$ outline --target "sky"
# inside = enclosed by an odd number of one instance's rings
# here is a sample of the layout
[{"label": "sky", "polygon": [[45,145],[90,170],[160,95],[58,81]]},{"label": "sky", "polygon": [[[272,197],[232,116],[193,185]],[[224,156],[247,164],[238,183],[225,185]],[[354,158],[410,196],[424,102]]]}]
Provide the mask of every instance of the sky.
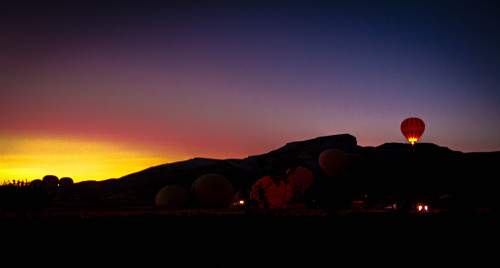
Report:
[{"label": "sky", "polygon": [[3,2],[0,12],[0,180],[39,179],[48,174],[71,177],[76,181],[116,178],[153,166],[197,157],[220,158],[242,158],[271,151],[289,142],[329,135],[348,133],[356,137],[360,146],[377,146],[387,142],[406,142],[399,125],[406,117],[418,117],[424,120],[426,129],[419,142],[427,142],[465,152],[500,151],[500,9],[494,1],[355,1],[164,1],[23,1]]}]

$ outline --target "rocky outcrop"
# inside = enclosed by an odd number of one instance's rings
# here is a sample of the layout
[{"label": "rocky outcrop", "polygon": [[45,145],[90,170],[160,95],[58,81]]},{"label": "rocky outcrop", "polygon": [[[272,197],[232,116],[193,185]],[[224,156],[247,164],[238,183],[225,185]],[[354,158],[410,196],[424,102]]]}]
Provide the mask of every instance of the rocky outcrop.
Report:
[{"label": "rocky outcrop", "polygon": [[265,154],[255,156],[251,156],[240,161],[233,161],[233,165],[245,169],[249,171],[263,174],[272,173],[283,170],[295,165],[300,165],[305,166],[311,169],[319,169],[318,158],[322,151],[333,148],[342,150],[347,153],[354,152],[358,150],[357,142],[354,136],[347,134],[341,134],[343,135],[338,135],[319,137],[314,139],[288,143],[284,146],[278,149]]}]

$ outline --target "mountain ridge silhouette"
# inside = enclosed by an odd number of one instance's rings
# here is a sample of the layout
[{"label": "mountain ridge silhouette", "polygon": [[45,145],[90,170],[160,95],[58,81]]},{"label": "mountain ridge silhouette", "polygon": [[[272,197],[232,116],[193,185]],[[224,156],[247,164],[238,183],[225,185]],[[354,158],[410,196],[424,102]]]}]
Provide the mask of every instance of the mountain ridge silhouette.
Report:
[{"label": "mountain ridge silhouette", "polygon": [[125,201],[133,203],[150,204],[154,199],[154,195],[165,185],[179,185],[189,189],[196,178],[207,173],[216,173],[227,177],[232,183],[236,192],[240,190],[248,190],[256,180],[264,176],[280,173],[291,167],[302,166],[309,168],[313,173],[316,181],[329,180],[319,167],[318,160],[319,154],[324,150],[333,148],[343,150],[350,158],[346,171],[338,178],[332,178],[340,183],[335,186],[349,193],[406,194],[405,193],[434,195],[455,194],[492,195],[494,179],[499,173],[495,167],[500,161],[500,152],[464,153],[430,143],[418,143],[414,145],[398,143],[385,143],[375,147],[358,145],[355,137],[349,134],[339,134],[314,138],[307,140],[290,142],[279,148],[263,154],[250,156],[242,159],[214,159],[198,157],[182,161],[159,165],[126,175],[120,178],[101,181],[85,181],[75,184],[73,190],[90,199],[113,201]]}]

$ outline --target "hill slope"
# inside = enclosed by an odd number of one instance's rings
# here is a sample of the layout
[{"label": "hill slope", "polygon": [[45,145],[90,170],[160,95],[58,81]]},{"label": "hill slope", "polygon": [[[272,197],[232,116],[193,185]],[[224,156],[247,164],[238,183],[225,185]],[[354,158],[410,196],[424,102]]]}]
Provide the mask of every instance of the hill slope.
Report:
[{"label": "hill slope", "polygon": [[[267,153],[240,159],[229,159],[223,160],[199,158],[152,167],[120,178],[97,182],[82,182],[74,185],[74,190],[86,198],[94,200],[123,201],[141,204],[153,202],[156,192],[165,185],[174,184],[183,186],[189,189],[196,178],[204,173],[218,173],[227,177],[233,184],[235,191],[251,188],[254,182],[262,176],[281,172],[293,166],[304,166],[312,170],[314,175],[314,182],[310,192],[319,193],[333,189],[347,193],[406,194],[426,194],[430,195],[455,194],[463,194],[490,199],[493,194],[494,184],[499,174],[497,167],[500,162],[500,152],[484,153],[463,153],[433,144],[423,143],[412,146],[408,144],[388,143],[375,147],[362,147],[357,145],[356,138],[348,134],[341,134],[288,143],[282,147]],[[348,167],[342,175],[332,179],[327,177],[319,167],[318,158],[322,151],[331,148],[342,149],[349,157]]]}]

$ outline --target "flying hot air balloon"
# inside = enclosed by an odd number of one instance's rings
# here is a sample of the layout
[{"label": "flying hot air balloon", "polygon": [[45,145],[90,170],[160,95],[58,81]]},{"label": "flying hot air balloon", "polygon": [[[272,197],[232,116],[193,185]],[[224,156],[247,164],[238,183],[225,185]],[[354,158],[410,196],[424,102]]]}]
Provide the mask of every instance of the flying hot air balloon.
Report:
[{"label": "flying hot air balloon", "polygon": [[425,125],[423,121],[419,118],[406,118],[401,124],[401,131],[402,133],[413,146],[416,143],[423,133],[425,129]]}]

